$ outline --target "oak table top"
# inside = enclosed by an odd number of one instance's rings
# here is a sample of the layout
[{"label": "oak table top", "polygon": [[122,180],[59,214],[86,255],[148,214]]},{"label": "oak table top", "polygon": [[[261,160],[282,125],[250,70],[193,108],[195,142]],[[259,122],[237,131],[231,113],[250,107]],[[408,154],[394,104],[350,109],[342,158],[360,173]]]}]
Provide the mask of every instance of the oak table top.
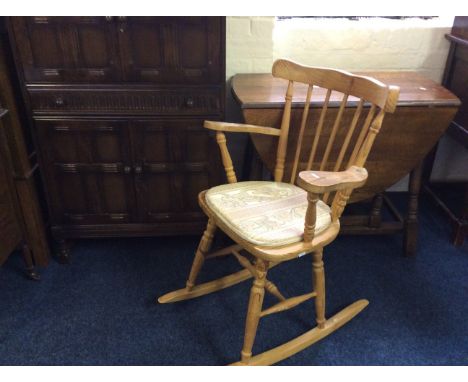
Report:
[{"label": "oak table top", "polygon": [[[398,106],[460,106],[460,100],[451,92],[439,84],[415,72],[406,71],[400,72],[382,71],[370,71],[368,72],[357,72],[357,74],[372,77],[388,85],[396,85],[400,87],[400,94]],[[287,81],[279,78],[275,78],[270,74],[236,74],[232,80],[232,88],[233,94],[242,109],[257,108],[282,108],[284,104],[284,97],[287,86]],[[302,84],[295,84],[295,92],[292,103],[302,107],[307,91],[307,86]],[[312,97],[312,104],[324,101],[326,92],[321,89],[314,89]],[[333,92],[330,101],[330,106],[337,106],[341,98]],[[350,97],[350,102],[354,98]]]}]

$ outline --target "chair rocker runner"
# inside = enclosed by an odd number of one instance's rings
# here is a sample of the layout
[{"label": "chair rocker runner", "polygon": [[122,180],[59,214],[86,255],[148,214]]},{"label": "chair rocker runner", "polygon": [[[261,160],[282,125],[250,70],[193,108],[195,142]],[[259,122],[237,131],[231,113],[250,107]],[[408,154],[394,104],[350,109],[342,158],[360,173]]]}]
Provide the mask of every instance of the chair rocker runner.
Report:
[{"label": "chair rocker runner", "polygon": [[[335,239],[340,229],[339,219],[353,190],[363,185],[368,176],[364,166],[374,141],[380,129],[386,112],[394,113],[399,93],[399,87],[385,85],[373,79],[337,70],[303,66],[281,58],[273,64],[272,75],[287,80],[288,84],[280,129],[269,127],[209,121],[205,121],[204,127],[215,131],[228,183],[199,193],[199,204],[208,217],[208,224],[199,244],[185,288],[167,294],[159,298],[160,304],[190,299],[223,289],[253,277],[246,319],[244,341],[240,361],[235,365],[270,365],[297,353],[338,329],[368,305],[367,299],[355,302],[330,318],[325,318],[325,288],[323,248]],[[240,132],[271,135],[278,138],[274,182],[262,181],[237,182],[224,132]],[[315,298],[316,327],[296,338],[264,353],[252,356],[252,349],[260,318],[295,307],[311,298]],[[267,277],[268,270],[282,262],[293,259],[304,253],[312,253],[313,292],[287,299]],[[244,269],[238,272],[207,283],[196,285],[196,280],[205,260],[231,254],[236,258]],[[295,83],[307,85],[307,93],[299,123],[294,127],[296,106],[292,108]],[[236,244],[211,253],[210,248],[216,228],[225,232]],[[261,310],[265,291],[276,297],[280,301],[271,307]],[[286,153],[288,138],[298,141],[294,153]],[[326,97],[323,105],[314,104],[313,93]],[[327,109],[338,108],[335,119],[327,118]],[[255,260],[254,264],[241,254],[242,249],[251,254]],[[285,183],[285,162],[292,169]],[[325,142],[319,145],[320,138]]]}]

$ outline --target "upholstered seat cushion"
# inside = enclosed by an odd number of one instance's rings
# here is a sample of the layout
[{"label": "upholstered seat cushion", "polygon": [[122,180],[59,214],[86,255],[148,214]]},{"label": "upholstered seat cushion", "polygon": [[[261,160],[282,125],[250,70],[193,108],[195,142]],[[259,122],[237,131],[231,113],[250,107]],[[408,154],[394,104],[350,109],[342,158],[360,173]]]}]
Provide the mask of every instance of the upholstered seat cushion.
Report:
[{"label": "upholstered seat cushion", "polygon": [[[276,246],[294,243],[302,240],[304,228],[304,223],[307,206],[307,193],[302,189],[294,185],[286,183],[262,181],[249,181],[222,185],[212,188],[206,192],[206,203],[212,210],[231,230],[244,239],[254,244],[264,246]],[[315,234],[319,233],[326,229],[331,223],[330,207],[321,201],[317,201],[317,208]]]}]

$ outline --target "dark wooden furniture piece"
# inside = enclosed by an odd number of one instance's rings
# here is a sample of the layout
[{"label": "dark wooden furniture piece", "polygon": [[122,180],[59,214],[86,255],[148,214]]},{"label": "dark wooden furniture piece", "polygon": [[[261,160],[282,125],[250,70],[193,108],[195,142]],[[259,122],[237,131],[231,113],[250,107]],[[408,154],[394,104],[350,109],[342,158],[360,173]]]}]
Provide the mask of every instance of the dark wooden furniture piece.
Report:
[{"label": "dark wooden furniture piece", "polygon": [[11,55],[9,51],[8,36],[0,21],[0,146],[0,266],[14,249],[21,249],[25,260],[29,277],[37,279],[39,277],[33,266],[47,266],[50,255],[44,226],[42,210],[39,204],[36,189],[36,183],[38,179],[37,169],[36,154],[27,130],[21,118],[12,80],[14,78],[13,63],[8,59]]},{"label": "dark wooden furniture piece", "polygon": [[[451,33],[446,35],[451,44],[449,53],[446,64],[443,80],[443,85],[459,97],[462,103],[447,132],[452,138],[461,143],[464,147],[468,148],[468,16],[457,16],[455,18]],[[453,230],[453,240],[454,245],[459,246],[463,245],[465,239],[468,234],[468,181],[463,184],[453,184],[451,188],[460,186],[462,195],[460,204],[449,207],[447,198],[442,195],[429,182],[430,173],[434,163],[436,148],[428,158],[427,162],[427,180],[424,189],[446,213],[454,227]]]},{"label": "dark wooden furniture piece", "polygon": [[201,233],[207,221],[197,204],[197,193],[222,181],[219,160],[212,157],[211,145],[215,143],[203,129],[202,122],[206,119],[222,120],[224,115],[225,73],[225,19],[220,17],[9,17],[10,36],[38,150],[49,210],[52,233],[59,244],[59,258],[68,258],[67,238]]},{"label": "dark wooden furniture piece", "polygon": [[13,251],[18,249],[22,251],[23,257],[25,262],[27,275],[30,279],[38,280],[39,276],[35,269],[30,247],[28,244],[28,234],[23,214],[16,190],[14,168],[13,164],[14,160],[8,144],[5,120],[9,110],[3,109],[0,105],[0,266],[5,262],[8,257]]},{"label": "dark wooden furniture piece", "polygon": [[[432,81],[412,72],[362,72],[387,84],[399,86],[401,90],[396,112],[386,117],[384,124],[366,164],[369,174],[368,182],[351,196],[351,203],[374,198],[370,214],[364,215],[342,217],[342,233],[365,234],[388,234],[404,231],[404,254],[415,255],[417,248],[417,234],[418,226],[417,217],[418,199],[421,183],[421,162],[446,129],[456,112],[460,101],[451,92]],[[281,119],[287,81],[275,78],[268,74],[238,74],[232,78],[232,91],[240,106],[246,123],[255,125],[279,127]],[[384,194],[385,190],[405,176],[410,171],[409,195],[407,216],[403,217]],[[261,160],[271,172],[274,167],[275,146],[273,138],[252,134],[250,138]],[[297,120],[301,118],[300,111],[306,96],[306,87],[298,87],[293,100],[293,119]],[[397,221],[383,221],[381,212],[384,201]],[[290,174],[294,142],[288,142],[288,155],[286,159],[286,174]],[[338,111],[337,103],[332,94],[330,106],[333,112],[329,114],[329,135],[331,122]],[[319,106],[323,104],[325,96],[323,92],[316,92],[312,99],[314,105]],[[344,118],[351,118],[354,108],[347,108],[344,112]]]}]

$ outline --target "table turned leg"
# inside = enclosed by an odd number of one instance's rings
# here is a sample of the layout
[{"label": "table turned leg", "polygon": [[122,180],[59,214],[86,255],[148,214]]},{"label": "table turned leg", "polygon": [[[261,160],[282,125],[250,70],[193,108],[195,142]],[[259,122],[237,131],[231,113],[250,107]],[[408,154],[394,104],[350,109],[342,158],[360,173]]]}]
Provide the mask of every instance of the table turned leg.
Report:
[{"label": "table turned leg", "polygon": [[419,165],[411,171],[409,181],[408,211],[405,219],[404,234],[404,238],[403,243],[405,256],[414,256],[417,252],[418,228],[418,204],[421,185],[422,173],[422,165]]},{"label": "table turned leg", "polygon": [[464,194],[461,215],[455,222],[452,237],[452,241],[454,245],[458,247],[462,246],[465,240],[466,236],[468,236],[468,182],[464,187]]},{"label": "table turned leg", "polygon": [[70,246],[68,242],[64,239],[60,238],[61,239],[56,239],[57,246],[56,257],[57,261],[61,264],[70,264],[71,259],[70,258]]},{"label": "table turned leg", "polygon": [[374,199],[373,199],[371,211],[369,217],[369,221],[368,223],[370,227],[376,228],[380,227],[382,219],[381,218],[381,214],[383,202],[383,195],[384,194],[380,193],[376,195],[375,195]]}]

